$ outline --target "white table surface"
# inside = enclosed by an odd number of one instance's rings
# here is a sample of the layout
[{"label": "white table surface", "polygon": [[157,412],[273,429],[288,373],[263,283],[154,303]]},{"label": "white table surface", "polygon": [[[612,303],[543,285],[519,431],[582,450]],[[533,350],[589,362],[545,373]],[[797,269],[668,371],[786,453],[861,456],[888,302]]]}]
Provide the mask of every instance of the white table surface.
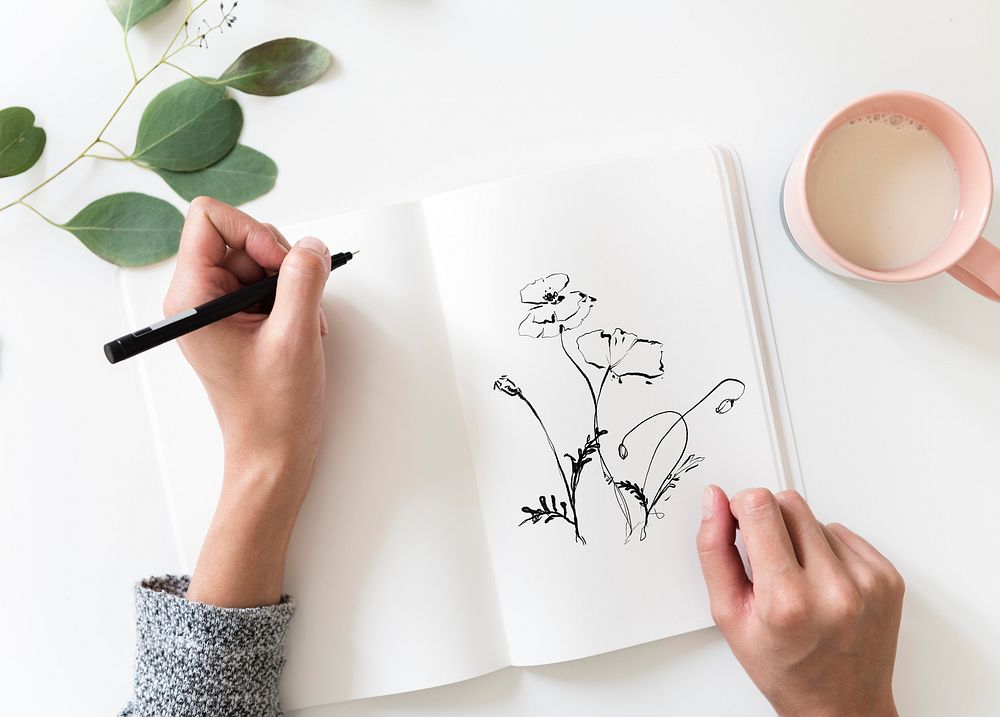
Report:
[{"label": "white table surface", "polygon": [[[1000,157],[999,4],[991,0],[873,0],[863,3],[823,3],[806,0],[617,0],[340,0],[241,2],[238,26],[202,51],[190,50],[185,65],[207,74],[220,71],[240,50],[272,37],[304,35],[333,49],[338,70],[310,90],[279,99],[239,96],[247,117],[242,141],[274,156],[281,170],[276,190],[246,208],[263,219],[283,223],[417,197],[482,181],[700,142],[731,142],[743,160],[808,496],[818,516],[854,527],[894,560],[909,582],[895,682],[900,710],[909,715],[994,715],[1000,704],[999,537],[992,520],[1000,500],[1000,309],[944,276],[904,288],[856,283],[828,276],[802,259],[783,234],[777,204],[782,175],[797,147],[828,113],[858,95],[903,87],[940,96],[968,117],[995,155]],[[132,582],[140,576],[178,569],[134,370],[107,365],[99,346],[126,325],[117,296],[116,269],[93,257],[71,236],[16,208],[0,215],[0,615],[0,711],[13,715],[112,715],[128,695],[133,655]],[[767,715],[769,710],[714,629],[594,658],[536,669],[509,669],[458,685],[300,712],[299,717],[355,715]],[[1,205],[83,148],[129,85],[118,26],[99,0],[17,4],[5,12],[0,104],[32,107],[50,136],[43,161],[26,175],[0,181]],[[136,189],[170,197],[158,179],[137,168],[83,163],[36,196],[39,207],[63,222],[98,195]],[[159,49],[185,4],[181,1],[161,18],[132,33],[140,67]],[[181,77],[164,67],[107,135],[130,148],[139,111],[156,90]]]}]

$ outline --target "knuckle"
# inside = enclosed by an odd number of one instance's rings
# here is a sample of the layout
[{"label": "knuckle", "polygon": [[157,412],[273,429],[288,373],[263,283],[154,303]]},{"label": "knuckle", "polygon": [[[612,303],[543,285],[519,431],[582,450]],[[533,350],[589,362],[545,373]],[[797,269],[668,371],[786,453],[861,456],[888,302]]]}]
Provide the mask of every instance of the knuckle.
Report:
[{"label": "knuckle", "polygon": [[806,597],[797,589],[786,589],[773,596],[767,603],[763,611],[763,617],[767,623],[776,628],[783,629],[795,628],[803,624],[808,618],[810,610]]},{"label": "knuckle", "polygon": [[717,601],[713,601],[710,607],[711,616],[716,625],[725,630],[737,622],[737,610],[731,605]]},{"label": "knuckle", "polygon": [[832,533],[838,537],[841,537],[846,534],[850,532],[842,523],[836,522],[832,522],[825,525]]},{"label": "knuckle", "polygon": [[301,249],[291,251],[285,258],[281,266],[281,272],[291,271],[309,278],[324,276],[329,273],[329,260],[310,250]]},{"label": "knuckle", "polygon": [[696,536],[696,548],[698,553],[703,556],[711,554],[715,547],[715,543],[712,538],[707,525],[701,525],[698,530]]},{"label": "knuckle", "polygon": [[740,511],[745,514],[751,516],[765,514],[775,509],[776,503],[774,495],[768,490],[764,488],[752,488],[741,491],[733,498],[733,502]]},{"label": "knuckle", "polygon": [[188,212],[189,216],[193,214],[206,213],[218,201],[208,196],[201,195],[196,197],[190,202]]},{"label": "knuckle", "polygon": [[826,612],[836,623],[855,622],[864,610],[865,600],[862,593],[848,581],[844,580],[833,585],[826,593]]},{"label": "knuckle", "polygon": [[890,565],[887,575],[887,585],[891,596],[899,600],[903,599],[906,589],[905,580],[896,568]]},{"label": "knuckle", "polygon": [[785,490],[775,494],[775,498],[781,505],[797,507],[805,504],[805,500],[801,494],[794,490]]},{"label": "knuckle", "polygon": [[862,594],[869,595],[878,593],[883,584],[878,573],[870,569],[859,569],[855,576],[855,583]]}]

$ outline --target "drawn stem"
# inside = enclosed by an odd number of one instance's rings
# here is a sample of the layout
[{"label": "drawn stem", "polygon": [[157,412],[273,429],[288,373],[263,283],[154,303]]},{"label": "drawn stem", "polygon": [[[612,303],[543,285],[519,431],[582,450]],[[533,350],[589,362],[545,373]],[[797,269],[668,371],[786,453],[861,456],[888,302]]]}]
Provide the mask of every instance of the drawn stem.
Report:
[{"label": "drawn stem", "polygon": [[652,498],[645,507],[645,515],[640,540],[645,538],[650,514],[654,512],[656,504],[676,483],[679,476],[675,474],[687,450],[690,436],[690,432],[686,419],[688,415],[706,401],[723,386],[729,383],[739,384],[739,393],[727,399],[734,402],[743,396],[746,387],[743,381],[733,378],[728,378],[721,381],[682,414],[669,409],[655,413],[644,419],[627,431],[620,442],[620,446],[624,447],[629,435],[634,431],[651,420],[666,415],[678,416],[661,436],[651,454],[642,486],[642,490],[644,494],[658,451],[676,426],[682,425],[684,429],[684,441],[678,456]]},{"label": "drawn stem", "polygon": [[573,516],[571,522],[574,528],[576,540],[584,544],[587,543],[580,533],[575,501],[575,489],[571,489],[570,483],[567,477],[556,447],[541,417],[529,399],[524,395],[523,391],[519,391],[517,395],[528,407],[540,426],[544,434],[554,458],[565,489],[569,506]]},{"label": "drawn stem", "polygon": [[632,529],[632,521],[627,501],[604,460],[600,445],[599,406],[599,396],[610,373],[610,368],[605,374],[601,382],[599,392],[595,392],[593,385],[589,377],[577,360],[571,355],[565,343],[564,329],[560,326],[560,344],[565,355],[583,378],[588,388],[594,408],[594,419],[593,423],[595,439],[598,441],[597,450],[599,461],[605,481],[611,486],[617,503],[625,521],[625,532],[628,536]]},{"label": "drawn stem", "polygon": [[[738,379],[732,378],[728,378],[721,381],[686,411],[672,424],[671,428],[679,421],[684,418],[705,401],[722,386],[730,382],[739,384],[740,389],[738,394],[730,399],[734,402],[743,396],[745,389],[745,384]],[[620,445],[624,445],[629,435],[647,422],[660,416],[673,413],[677,416],[677,412],[672,410],[665,410],[653,414],[642,420],[626,432],[621,440]]]}]

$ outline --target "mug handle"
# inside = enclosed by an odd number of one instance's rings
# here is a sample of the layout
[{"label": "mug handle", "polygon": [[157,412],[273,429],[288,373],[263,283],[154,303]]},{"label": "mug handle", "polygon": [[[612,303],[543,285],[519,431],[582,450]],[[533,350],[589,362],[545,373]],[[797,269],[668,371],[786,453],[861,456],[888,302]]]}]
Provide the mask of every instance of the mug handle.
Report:
[{"label": "mug handle", "polygon": [[950,275],[983,296],[996,302],[1000,302],[1000,249],[980,236],[968,252],[947,271]]}]

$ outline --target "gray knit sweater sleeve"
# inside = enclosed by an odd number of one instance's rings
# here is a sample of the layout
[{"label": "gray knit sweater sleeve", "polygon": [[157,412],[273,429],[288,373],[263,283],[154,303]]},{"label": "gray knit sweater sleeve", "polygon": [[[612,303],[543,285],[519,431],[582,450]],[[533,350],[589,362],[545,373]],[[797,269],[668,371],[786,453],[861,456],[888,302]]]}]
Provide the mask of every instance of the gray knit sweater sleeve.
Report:
[{"label": "gray knit sweater sleeve", "polygon": [[119,717],[276,717],[281,715],[277,685],[285,661],[284,646],[285,634],[294,609],[294,602],[285,595],[277,605],[244,609],[224,608],[186,601],[185,596],[189,583],[188,576],[168,576],[144,580],[136,586],[137,642],[133,697]]}]

